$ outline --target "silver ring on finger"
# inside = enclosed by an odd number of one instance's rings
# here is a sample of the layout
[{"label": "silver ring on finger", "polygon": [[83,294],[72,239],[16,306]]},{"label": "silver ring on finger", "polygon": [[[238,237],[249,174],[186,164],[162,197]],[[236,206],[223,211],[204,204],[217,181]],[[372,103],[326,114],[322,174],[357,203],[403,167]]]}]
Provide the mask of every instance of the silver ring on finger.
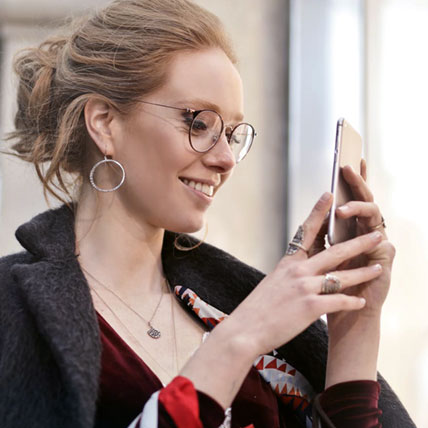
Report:
[{"label": "silver ring on finger", "polygon": [[341,289],[342,287],[340,279],[337,276],[330,273],[326,273],[328,274],[325,274],[322,282],[321,290],[321,294],[333,294],[338,293]]},{"label": "silver ring on finger", "polygon": [[295,235],[292,240],[292,241],[289,242],[287,249],[285,253],[287,255],[294,255],[299,249],[302,250],[307,254],[308,254],[308,249],[303,245],[304,235],[304,230],[302,225],[299,225],[298,229]]}]

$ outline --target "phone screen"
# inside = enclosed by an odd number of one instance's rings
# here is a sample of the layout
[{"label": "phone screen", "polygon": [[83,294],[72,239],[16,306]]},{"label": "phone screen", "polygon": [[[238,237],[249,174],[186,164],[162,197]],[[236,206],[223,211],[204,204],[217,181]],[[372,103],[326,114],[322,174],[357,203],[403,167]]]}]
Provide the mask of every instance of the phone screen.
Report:
[{"label": "phone screen", "polygon": [[352,191],[342,176],[343,166],[350,165],[356,172],[360,173],[360,168],[362,153],[362,138],[345,119],[342,118],[337,121],[336,133],[335,150],[331,189],[333,196],[333,203],[330,213],[328,231],[328,242],[332,245],[348,240],[356,236],[356,221],[355,217],[348,219],[337,218],[335,214],[336,208],[344,204],[353,199]]}]

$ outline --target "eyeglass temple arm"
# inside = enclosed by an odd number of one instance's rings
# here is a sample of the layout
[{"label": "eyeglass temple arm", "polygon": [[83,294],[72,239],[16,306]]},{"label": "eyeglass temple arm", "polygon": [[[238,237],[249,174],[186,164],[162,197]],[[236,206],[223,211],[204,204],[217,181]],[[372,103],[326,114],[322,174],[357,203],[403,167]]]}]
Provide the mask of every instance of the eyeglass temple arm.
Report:
[{"label": "eyeglass temple arm", "polygon": [[196,111],[196,110],[188,108],[183,108],[172,106],[156,103],[145,101],[140,100],[138,102],[146,104],[158,106],[166,108],[174,109],[176,110],[185,111],[189,113],[195,113]]}]

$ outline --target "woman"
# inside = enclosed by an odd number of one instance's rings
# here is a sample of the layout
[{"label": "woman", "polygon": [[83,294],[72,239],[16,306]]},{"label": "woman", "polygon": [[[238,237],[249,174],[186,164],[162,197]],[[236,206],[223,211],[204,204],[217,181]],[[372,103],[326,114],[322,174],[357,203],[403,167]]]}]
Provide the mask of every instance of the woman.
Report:
[{"label": "woman", "polygon": [[[376,374],[380,311],[388,290],[394,249],[385,235],[382,218],[363,177],[348,169],[344,171],[357,200],[341,208],[337,215],[359,217],[360,237],[325,250],[319,246],[323,222],[332,202],[328,192],[317,203],[274,271],[266,276],[205,243],[185,252],[177,235],[201,229],[205,213],[216,193],[251,147],[255,131],[243,118],[243,94],[234,54],[217,18],[187,0],[117,0],[105,9],[73,25],[70,34],[47,41],[39,47],[22,53],[15,62],[19,83],[14,150],[23,159],[34,163],[46,191],[71,201],[59,209],[43,213],[18,229],[16,236],[26,251],[0,260],[1,305],[0,416],[1,427],[202,427],[275,427],[312,426],[312,410],[324,426],[379,426],[382,410],[384,426],[414,426],[389,386]],[[318,319],[323,312],[329,314],[328,358],[326,329]],[[378,409],[379,382],[382,390]]]}]

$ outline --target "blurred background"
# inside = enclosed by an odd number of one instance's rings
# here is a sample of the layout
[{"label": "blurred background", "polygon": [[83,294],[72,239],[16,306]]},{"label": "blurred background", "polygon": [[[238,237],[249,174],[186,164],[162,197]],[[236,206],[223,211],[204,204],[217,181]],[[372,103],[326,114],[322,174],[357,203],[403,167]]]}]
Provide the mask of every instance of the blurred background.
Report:
[{"label": "blurred background", "polygon": [[[379,368],[402,400],[419,428],[428,428],[428,324],[427,309],[428,247],[426,179],[428,152],[428,105],[428,0],[233,0],[196,0],[223,20],[237,48],[245,91],[246,120],[254,124],[258,133],[255,145],[245,161],[239,165],[229,183],[219,194],[207,218],[208,232],[207,241],[223,248],[244,261],[266,272],[271,271],[283,254],[288,241],[320,195],[330,188],[336,120],[343,115],[363,136],[369,171],[369,182],[387,223],[387,231],[397,250],[390,295],[384,307]],[[0,0],[0,136],[11,130],[15,103],[14,79],[11,70],[12,57],[19,48],[35,44],[53,31],[65,16],[81,14],[87,7],[100,7],[108,2],[101,0]],[[32,167],[2,155],[0,162],[0,256],[20,249],[13,235],[16,227],[47,207]]]}]

